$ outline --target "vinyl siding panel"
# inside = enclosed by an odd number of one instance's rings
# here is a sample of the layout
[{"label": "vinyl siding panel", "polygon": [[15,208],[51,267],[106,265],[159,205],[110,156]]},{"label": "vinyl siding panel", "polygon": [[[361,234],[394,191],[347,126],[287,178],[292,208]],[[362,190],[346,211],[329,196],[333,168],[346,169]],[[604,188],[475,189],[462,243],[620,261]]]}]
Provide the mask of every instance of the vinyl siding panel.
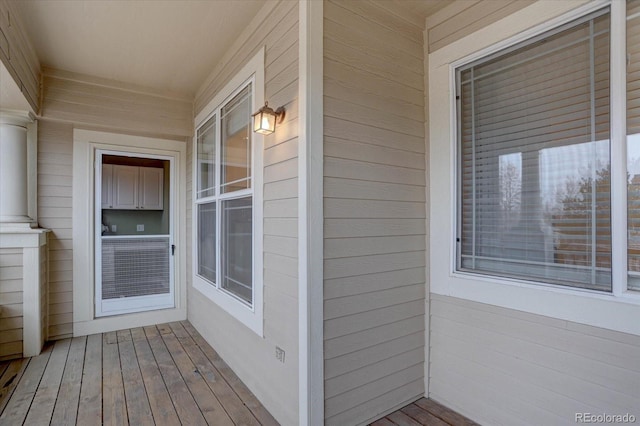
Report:
[{"label": "vinyl siding panel", "polygon": [[174,94],[163,94],[153,90],[69,72],[45,68],[43,72],[43,100],[41,114],[47,119],[71,123],[84,126],[97,126],[115,129],[119,132],[150,135],[170,139],[190,137],[193,129],[192,118],[192,102],[189,98]]},{"label": "vinyl siding panel", "polygon": [[9,0],[0,0],[0,59],[17,84],[34,111],[39,111],[40,87],[40,64],[34,49],[29,40],[19,15]]},{"label": "vinyl siding panel", "polygon": [[431,295],[431,334],[430,397],[482,424],[575,424],[575,412],[640,415],[640,367],[637,362],[640,357],[640,337],[445,296]]},{"label": "vinyl siding panel", "polygon": [[[218,352],[279,422],[284,425],[298,424],[298,237],[297,233],[298,207],[298,2],[282,1],[272,6],[262,23],[241,36],[196,94],[195,113],[199,113],[207,104],[261,47],[265,46],[265,99],[273,106],[285,105],[286,111],[285,121],[279,125],[275,133],[264,138],[263,201],[263,279],[264,337],[259,337],[193,288],[189,288],[188,316],[190,321]],[[285,363],[279,362],[274,355],[276,346],[285,350]],[[190,146],[189,157],[194,157]]]},{"label": "vinyl siding panel", "polygon": [[399,407],[424,394],[425,248],[425,150],[423,44],[422,29],[372,2],[343,2],[325,1],[324,34],[324,307],[325,419],[327,425],[366,424],[392,409]]},{"label": "vinyl siding panel", "polygon": [[470,34],[519,10],[535,2],[535,0],[456,0],[446,7],[427,18],[426,24],[429,43],[428,48],[429,53],[433,52]]},{"label": "vinyl siding panel", "polygon": [[52,340],[71,337],[73,332],[72,313],[73,290],[72,233],[72,188],[71,184],[72,176],[73,124],[40,120],[38,127],[38,214],[39,227],[51,229],[48,238],[49,255],[48,288],[48,308],[44,312],[49,311],[46,336]]},{"label": "vinyl siding panel", "polygon": [[22,289],[23,277],[23,254],[22,249],[0,249],[0,306],[2,311],[0,315],[0,361],[10,359],[22,357],[23,348],[22,344],[23,340],[23,293]]}]

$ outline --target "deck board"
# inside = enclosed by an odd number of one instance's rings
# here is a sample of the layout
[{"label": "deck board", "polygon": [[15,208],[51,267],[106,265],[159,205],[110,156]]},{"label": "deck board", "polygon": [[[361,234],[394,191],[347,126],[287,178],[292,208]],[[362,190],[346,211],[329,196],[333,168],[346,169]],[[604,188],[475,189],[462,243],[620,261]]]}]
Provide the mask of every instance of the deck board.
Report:
[{"label": "deck board", "polygon": [[213,365],[199,347],[181,323],[170,323],[171,328],[195,366],[197,370],[205,381],[211,390],[221,403],[235,424],[256,426],[260,424],[250,411],[244,404],[240,398],[223,378],[221,374]]},{"label": "deck board", "polygon": [[224,361],[220,357],[217,353],[203,338],[187,320],[181,323],[212,364],[221,374],[234,391],[240,398],[262,425],[269,426],[277,426],[279,424],[271,415]]},{"label": "deck board", "polygon": [[131,329],[133,341],[145,387],[148,393],[150,406],[154,419],[162,419],[163,424],[170,426],[176,426],[181,424],[176,411],[152,352],[143,329],[141,328]]},{"label": "deck board", "polygon": [[102,349],[103,335],[92,335],[87,337],[81,386],[79,408],[78,406],[77,424],[84,425],[102,425],[102,372],[103,368],[102,359]]},{"label": "deck board", "polygon": [[103,348],[102,352],[103,360],[103,395],[102,399],[103,403],[103,421],[104,425],[122,425],[127,423],[127,409],[125,401],[122,373],[118,348],[116,331],[103,334]]},{"label": "deck board", "polygon": [[25,420],[25,424],[32,425],[49,424],[51,420],[53,413],[59,389],[61,385],[64,368],[66,363],[70,345],[70,339],[64,339],[56,342],[39,385],[31,407]]},{"label": "deck board", "polygon": [[126,404],[129,423],[144,426],[154,426],[154,419],[151,410],[147,394],[135,351],[130,330],[118,331],[118,346],[121,364]]},{"label": "deck board", "polygon": [[81,382],[84,363],[85,350],[87,341],[86,336],[72,338],[66,361],[60,387],[51,422],[52,425],[62,425],[75,424],[77,417],[78,406],[80,395]]},{"label": "deck board", "polygon": [[[231,425],[274,426],[279,424],[217,353],[202,337],[188,321],[183,321],[62,340],[46,344],[40,356],[32,358],[0,362],[0,425],[62,424],[67,425],[181,425]],[[474,422],[433,400],[422,398],[374,422],[373,426],[390,426],[444,425],[476,426]]]},{"label": "deck board", "polygon": [[183,424],[203,425],[207,424],[185,382],[173,360],[160,335],[159,330],[155,327],[145,327],[144,330],[157,363],[179,417]]},{"label": "deck board", "polygon": [[405,406],[370,424],[370,426],[421,426],[425,425],[432,426],[478,426],[476,423],[431,399],[421,398],[413,403]]},{"label": "deck board", "polygon": [[0,425],[62,424],[67,425],[181,425],[278,425],[275,420],[231,370],[187,321],[61,340],[46,345],[41,355],[28,359],[0,362]]},{"label": "deck board", "polygon": [[0,424],[13,425],[23,424],[31,406],[34,397],[45,370],[54,345],[47,345],[39,356],[31,358],[27,367],[5,408],[0,416]]},{"label": "deck board", "polygon": [[3,412],[12,394],[25,371],[29,363],[29,359],[19,359],[6,362],[7,368],[3,370],[2,376],[0,376],[0,413]]},{"label": "deck board", "polygon": [[207,422],[210,424],[216,423],[222,426],[233,426],[233,423],[228,415],[218,400],[204,381],[200,373],[195,367],[174,334],[171,332],[161,333],[162,338],[167,348],[170,352],[180,372]]}]

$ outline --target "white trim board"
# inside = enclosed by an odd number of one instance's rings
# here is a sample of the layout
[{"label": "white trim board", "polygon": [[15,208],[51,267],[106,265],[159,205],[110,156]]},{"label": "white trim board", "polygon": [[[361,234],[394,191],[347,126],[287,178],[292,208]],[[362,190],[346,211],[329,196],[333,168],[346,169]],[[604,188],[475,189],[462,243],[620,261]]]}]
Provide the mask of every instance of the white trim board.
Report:
[{"label": "white trim board", "polygon": [[299,109],[298,186],[298,250],[299,356],[299,424],[303,426],[324,424],[324,397],[323,302],[323,240],[324,236],[323,221],[323,113],[323,1],[300,1],[299,6]]},{"label": "white trim board", "polygon": [[[186,143],[178,141],[111,133],[74,129],[73,172],[73,312],[73,336],[85,335],[186,319],[186,290],[186,196]],[[172,213],[175,221],[175,242],[176,246],[175,271],[175,308],[109,317],[96,319],[94,309],[94,260],[93,251],[95,235],[93,231],[94,221],[94,175],[93,171],[96,149],[123,151],[140,154],[173,157],[175,166],[174,180],[176,197]]]}]

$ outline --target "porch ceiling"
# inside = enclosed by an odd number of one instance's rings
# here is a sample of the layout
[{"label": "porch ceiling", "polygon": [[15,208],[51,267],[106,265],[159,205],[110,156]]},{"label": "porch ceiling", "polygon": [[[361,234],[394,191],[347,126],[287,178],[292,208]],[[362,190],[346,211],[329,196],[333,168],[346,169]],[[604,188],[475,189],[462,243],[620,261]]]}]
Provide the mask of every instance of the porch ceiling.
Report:
[{"label": "porch ceiling", "polygon": [[92,0],[38,0],[22,1],[12,0],[17,7],[32,43],[43,66],[144,86],[162,91],[192,96],[231,44],[240,34],[264,4],[264,0],[175,0],[157,1],[149,0],[127,1]]}]

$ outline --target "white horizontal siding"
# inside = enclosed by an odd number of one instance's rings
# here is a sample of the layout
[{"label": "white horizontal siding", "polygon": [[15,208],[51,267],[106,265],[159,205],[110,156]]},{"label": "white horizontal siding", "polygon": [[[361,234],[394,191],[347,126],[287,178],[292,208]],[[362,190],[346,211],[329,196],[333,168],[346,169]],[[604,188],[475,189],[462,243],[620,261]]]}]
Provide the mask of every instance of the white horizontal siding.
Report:
[{"label": "white horizontal siding", "polygon": [[22,249],[0,249],[0,304],[2,311],[0,317],[0,361],[10,359],[22,357],[23,348],[22,344],[23,340],[23,292],[22,288],[23,280],[23,254]]},{"label": "white horizontal siding", "polygon": [[535,2],[535,0],[502,0],[498,1],[476,0],[455,0],[447,7],[426,18],[426,24],[429,42],[428,53],[432,52],[507,16]]},{"label": "white horizontal siding", "polygon": [[40,120],[38,128],[38,219],[40,227],[51,229],[48,238],[49,255],[48,288],[48,329],[46,335],[52,340],[72,337],[73,296],[72,229],[72,189],[71,185],[72,175],[73,125],[45,120]]},{"label": "white horizontal siding", "polygon": [[[256,172],[263,173],[263,234],[264,338],[258,336],[190,287],[188,311],[189,319],[200,332],[216,349],[280,423],[294,426],[298,421],[298,254],[298,53],[298,2],[282,1],[272,6],[264,20],[257,28],[249,28],[230,49],[196,94],[195,113],[199,113],[244,64],[261,48],[265,46],[265,98],[273,107],[284,106],[286,110],[285,121],[278,125],[275,133],[265,137],[263,155],[264,169]],[[281,363],[275,359],[275,346],[285,349],[285,362]]]},{"label": "white horizontal siding", "polygon": [[19,13],[16,9],[16,5],[7,0],[0,0],[0,59],[35,112],[39,110],[40,90],[40,65],[39,60],[25,30]]},{"label": "white horizontal siding", "polygon": [[371,2],[343,2],[325,1],[324,49],[324,298],[325,414],[326,425],[365,424],[381,414],[408,402],[424,393],[425,233],[425,175],[423,46],[421,29]]},{"label": "white horizontal siding", "polygon": [[89,126],[97,126],[115,129],[120,132],[129,132],[171,139],[189,137],[193,133],[192,113],[193,107],[190,98],[176,95],[163,95],[147,89],[73,73],[45,68],[43,74],[43,99],[41,113],[47,119]]},{"label": "white horizontal siding", "polygon": [[431,334],[430,397],[483,424],[575,424],[575,413],[633,414],[640,418],[640,341],[639,337],[535,315],[439,295],[431,295]]}]

